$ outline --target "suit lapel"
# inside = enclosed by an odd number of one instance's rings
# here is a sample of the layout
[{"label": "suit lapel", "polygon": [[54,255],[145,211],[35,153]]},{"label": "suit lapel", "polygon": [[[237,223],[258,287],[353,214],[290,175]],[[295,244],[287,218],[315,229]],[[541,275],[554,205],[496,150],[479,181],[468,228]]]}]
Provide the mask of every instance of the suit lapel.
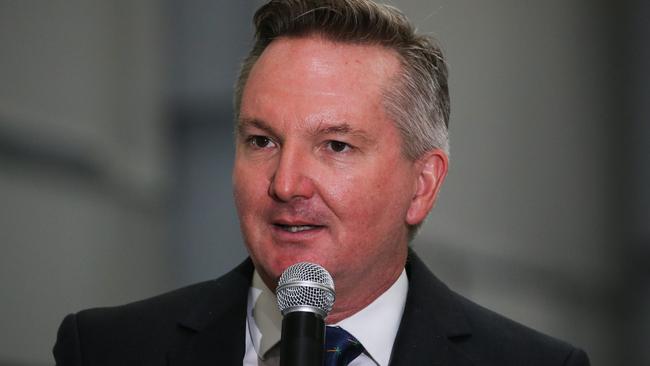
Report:
[{"label": "suit lapel", "polygon": [[409,290],[403,316],[393,349],[390,366],[426,365],[455,366],[466,366],[473,365],[472,361],[455,345],[453,341],[471,336],[470,328],[460,307],[452,292],[430,272],[413,251],[409,251],[409,256],[406,268],[409,279]]},{"label": "suit lapel", "polygon": [[244,263],[214,282],[209,291],[204,297],[188,314],[185,318],[179,321],[179,330],[186,335],[185,341],[178,348],[171,350],[168,354],[168,365],[173,366],[189,365],[196,366],[241,364],[244,356],[245,348],[245,333],[247,297],[253,270],[252,262],[248,258]]}]

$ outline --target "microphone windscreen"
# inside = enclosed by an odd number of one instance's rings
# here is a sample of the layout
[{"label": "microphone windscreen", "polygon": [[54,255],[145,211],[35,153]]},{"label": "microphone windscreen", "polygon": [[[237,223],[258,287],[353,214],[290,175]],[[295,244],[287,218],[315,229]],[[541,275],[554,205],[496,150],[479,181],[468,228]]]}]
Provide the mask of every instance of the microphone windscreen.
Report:
[{"label": "microphone windscreen", "polygon": [[282,274],[279,280],[276,294],[279,308],[283,316],[289,313],[297,311],[303,311],[315,313],[324,319],[331,310],[335,300],[335,293],[334,282],[329,272],[319,265],[307,262],[301,262],[288,267]]}]

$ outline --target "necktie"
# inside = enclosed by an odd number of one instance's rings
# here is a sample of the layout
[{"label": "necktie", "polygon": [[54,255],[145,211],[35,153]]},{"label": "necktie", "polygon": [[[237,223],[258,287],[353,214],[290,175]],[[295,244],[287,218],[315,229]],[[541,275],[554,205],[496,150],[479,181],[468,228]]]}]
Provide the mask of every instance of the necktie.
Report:
[{"label": "necktie", "polygon": [[324,366],[345,366],[360,355],[364,349],[360,342],[348,332],[339,327],[327,326],[326,329],[326,345],[324,359]]}]

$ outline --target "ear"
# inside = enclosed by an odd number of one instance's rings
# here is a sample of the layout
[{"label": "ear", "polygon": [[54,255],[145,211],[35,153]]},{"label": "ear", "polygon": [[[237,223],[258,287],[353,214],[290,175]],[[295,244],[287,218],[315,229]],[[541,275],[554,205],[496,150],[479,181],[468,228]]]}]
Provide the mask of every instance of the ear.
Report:
[{"label": "ear", "polygon": [[432,208],[444,180],[447,174],[449,161],[446,153],[438,148],[427,153],[416,161],[415,165],[417,177],[415,189],[410,206],[407,213],[406,220],[409,225],[416,225],[422,222],[426,217]]}]

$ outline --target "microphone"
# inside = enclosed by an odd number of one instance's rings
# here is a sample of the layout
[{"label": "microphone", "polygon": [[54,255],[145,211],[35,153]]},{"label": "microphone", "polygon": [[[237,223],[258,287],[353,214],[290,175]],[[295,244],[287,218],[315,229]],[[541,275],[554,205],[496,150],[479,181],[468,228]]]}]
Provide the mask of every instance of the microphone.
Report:
[{"label": "microphone", "polygon": [[323,366],[323,359],[325,332],[324,319],[331,310],[335,300],[334,282],[330,274],[322,267],[316,264],[305,262],[300,262],[289,267],[283,272],[279,280],[276,294],[279,308],[283,316],[281,337],[280,366]]}]

